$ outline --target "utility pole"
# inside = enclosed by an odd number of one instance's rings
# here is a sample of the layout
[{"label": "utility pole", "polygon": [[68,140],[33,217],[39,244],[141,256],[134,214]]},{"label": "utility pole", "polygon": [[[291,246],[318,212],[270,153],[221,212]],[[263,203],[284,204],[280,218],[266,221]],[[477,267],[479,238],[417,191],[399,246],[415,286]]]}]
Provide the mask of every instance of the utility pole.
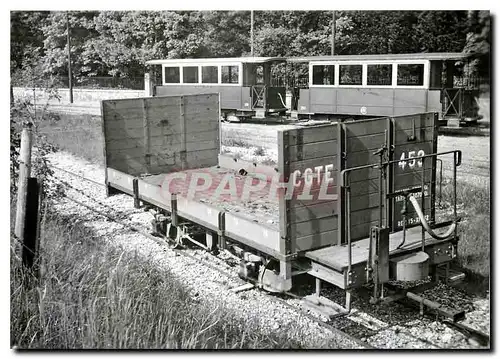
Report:
[{"label": "utility pole", "polygon": [[334,9],[332,16],[332,28],[331,53],[332,57],[335,53],[335,42],[336,24],[336,12]]},{"label": "utility pole", "polygon": [[250,32],[251,50],[251,55],[253,58],[254,54],[254,12],[255,11],[251,10],[251,27]]},{"label": "utility pole", "polygon": [[66,12],[66,17],[67,33],[67,37],[68,57],[68,72],[69,82],[68,80],[69,88],[69,99],[70,103],[73,103],[73,94],[72,75],[71,62],[70,37],[69,16],[68,12]]}]

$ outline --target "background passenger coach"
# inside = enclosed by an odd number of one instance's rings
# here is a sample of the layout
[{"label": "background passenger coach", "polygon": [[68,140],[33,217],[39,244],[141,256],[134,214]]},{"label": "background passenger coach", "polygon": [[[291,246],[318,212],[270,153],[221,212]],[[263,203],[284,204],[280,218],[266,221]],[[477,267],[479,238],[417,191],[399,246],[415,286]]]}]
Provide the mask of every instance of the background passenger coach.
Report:
[{"label": "background passenger coach", "polygon": [[220,93],[221,114],[224,118],[241,119],[250,117],[263,118],[271,114],[284,114],[287,110],[286,103],[286,90],[284,86],[271,86],[271,74],[274,66],[280,63],[284,63],[287,59],[275,57],[242,57],[238,58],[185,59],[152,60],[147,62],[148,65],[161,65],[162,80],[160,86],[155,86],[153,93],[157,96],[163,96]]},{"label": "background passenger coach", "polygon": [[466,75],[467,53],[417,53],[411,54],[359,55],[317,56],[284,58],[276,57],[253,57],[198,59],[169,59],[148,61],[146,65],[161,65],[161,78],[152,89],[151,93],[156,96],[220,93],[221,114],[224,120],[240,121],[251,118],[264,120],[287,114],[293,119],[312,118],[335,120],[350,118],[358,119],[385,116],[407,115],[425,112],[438,112],[440,120],[471,121],[477,120],[478,114],[475,98],[479,97],[479,88]]},{"label": "background passenger coach", "polygon": [[437,112],[441,114],[441,118],[454,117],[461,119],[477,117],[477,112],[473,98],[478,96],[478,91],[463,86],[455,87],[455,80],[457,73],[455,62],[467,60],[467,53],[418,53],[413,54],[357,55],[321,56],[289,58],[288,62],[292,64],[301,63],[308,63],[308,87],[298,90],[298,98],[291,102],[297,106],[292,109],[297,117],[308,117],[352,116],[365,117],[407,115],[423,112]]}]

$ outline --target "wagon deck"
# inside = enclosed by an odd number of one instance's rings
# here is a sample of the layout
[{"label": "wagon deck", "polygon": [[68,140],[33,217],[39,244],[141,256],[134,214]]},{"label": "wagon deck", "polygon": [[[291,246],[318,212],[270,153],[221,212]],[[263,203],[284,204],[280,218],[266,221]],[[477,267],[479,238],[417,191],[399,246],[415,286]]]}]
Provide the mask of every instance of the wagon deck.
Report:
[{"label": "wagon deck", "polygon": [[[278,201],[276,196],[271,197],[270,193],[271,181],[266,178],[259,179],[238,174],[236,170],[215,166],[211,167],[175,172],[175,177],[170,173],[165,173],[144,177],[142,180],[152,185],[157,186],[166,191],[165,184],[169,183],[168,193],[176,193],[178,197],[191,198],[194,202],[203,203],[212,207],[216,210],[228,212],[238,213],[243,217],[253,222],[263,224],[279,230],[279,214]],[[248,196],[244,192],[245,183],[250,180],[255,184],[265,180],[266,185],[262,189],[248,192]],[[202,176],[210,181],[210,187],[204,186],[204,179],[199,179],[196,182],[201,189],[190,192],[189,186],[194,175],[199,177],[194,177],[193,182],[198,178]],[[221,189],[229,191],[233,183],[235,184],[234,194],[224,193],[220,194]],[[184,177],[188,180],[179,180],[180,177]]]}]

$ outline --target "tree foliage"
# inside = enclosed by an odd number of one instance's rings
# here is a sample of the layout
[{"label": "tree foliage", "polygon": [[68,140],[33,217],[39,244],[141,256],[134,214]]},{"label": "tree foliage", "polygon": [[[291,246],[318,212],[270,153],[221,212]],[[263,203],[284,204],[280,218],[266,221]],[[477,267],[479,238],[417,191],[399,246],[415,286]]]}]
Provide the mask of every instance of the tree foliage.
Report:
[{"label": "tree foliage", "polygon": [[[72,67],[75,78],[102,76],[133,77],[143,75],[145,61],[160,58],[231,57],[250,55],[250,11],[74,11],[68,12],[11,12],[11,71],[23,70],[23,63],[36,59],[42,73],[67,77],[67,42],[66,21],[68,17],[70,27]],[[417,52],[459,52],[463,50],[483,54],[482,63],[489,52],[489,12],[472,11],[336,11],[335,54],[412,53]],[[292,56],[327,55],[331,54],[332,11],[254,11],[254,55],[259,56]]]},{"label": "tree foliage", "polygon": [[489,11],[469,11],[468,16],[468,30],[466,44],[464,48],[464,52],[473,54],[472,71],[481,76],[488,77],[490,74],[490,48],[491,44],[490,31],[490,16]]}]

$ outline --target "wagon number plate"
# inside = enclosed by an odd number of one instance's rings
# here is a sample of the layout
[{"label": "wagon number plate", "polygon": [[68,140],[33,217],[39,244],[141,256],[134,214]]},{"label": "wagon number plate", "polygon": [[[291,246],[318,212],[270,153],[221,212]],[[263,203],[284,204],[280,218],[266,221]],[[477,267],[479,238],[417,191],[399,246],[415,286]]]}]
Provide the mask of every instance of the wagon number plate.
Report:
[{"label": "wagon number plate", "polygon": [[398,161],[398,165],[403,171],[407,167],[408,169],[412,169],[416,167],[414,166],[422,167],[422,159],[418,160],[418,161],[414,159],[410,161],[406,161],[409,159],[414,157],[418,157],[425,156],[425,151],[423,150],[419,150],[417,151],[408,151],[408,153],[404,152],[401,155],[399,163]]}]

